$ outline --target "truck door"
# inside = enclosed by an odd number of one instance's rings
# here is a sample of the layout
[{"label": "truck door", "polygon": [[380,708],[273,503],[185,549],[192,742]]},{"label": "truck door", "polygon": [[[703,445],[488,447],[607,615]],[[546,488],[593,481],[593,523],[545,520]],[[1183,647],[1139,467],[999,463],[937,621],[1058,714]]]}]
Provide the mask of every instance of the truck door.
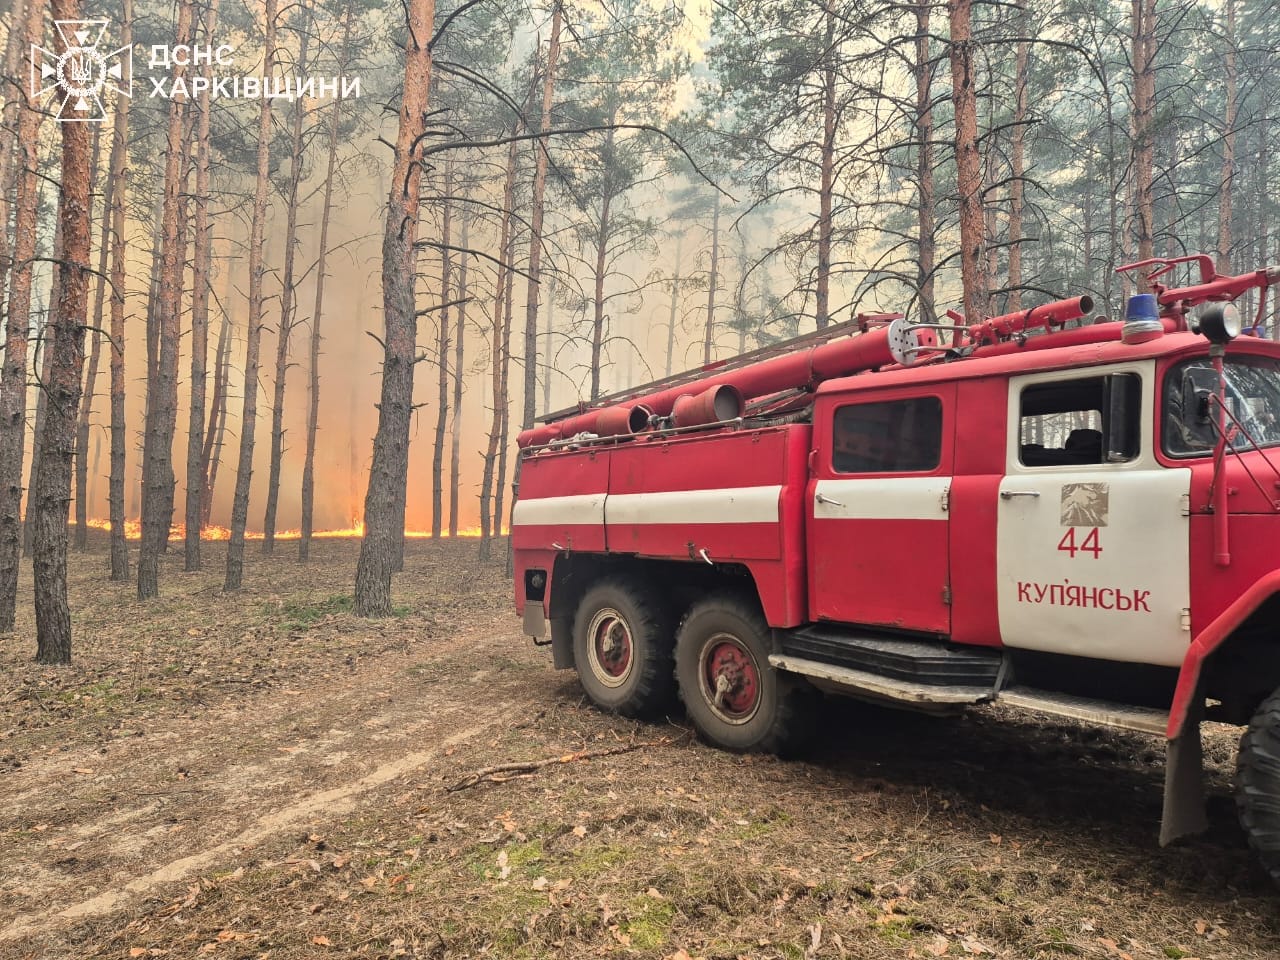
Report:
[{"label": "truck door", "polygon": [[951,476],[955,385],[946,383],[861,396],[857,393],[827,396],[815,409],[813,473],[808,497],[810,610],[815,619],[875,625],[910,631],[946,634],[950,628],[947,502]]},{"label": "truck door", "polygon": [[1173,666],[1182,663],[1190,638],[1185,612],[1189,606],[1188,509],[1190,470],[1162,468],[1153,453],[1154,365],[1138,363],[1016,377],[1010,380],[1005,477],[1000,484],[997,529],[997,583],[1000,635],[1005,646],[1079,656]]}]

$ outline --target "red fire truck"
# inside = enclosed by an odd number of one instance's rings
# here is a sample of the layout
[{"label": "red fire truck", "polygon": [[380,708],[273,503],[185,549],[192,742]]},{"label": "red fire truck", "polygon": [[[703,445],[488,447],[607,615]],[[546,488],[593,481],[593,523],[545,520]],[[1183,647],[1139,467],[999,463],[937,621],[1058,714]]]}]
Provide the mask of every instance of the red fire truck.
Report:
[{"label": "red fire truck", "polygon": [[[528,635],[550,646],[555,668],[576,668],[585,692],[599,707],[631,716],[660,715],[679,701],[704,740],[730,750],[786,750],[806,738],[816,692],[837,693],[920,710],[946,711],[990,703],[1165,736],[1168,756],[1161,842],[1204,828],[1199,725],[1204,718],[1247,725],[1238,754],[1238,811],[1251,843],[1274,878],[1280,875],[1280,344],[1242,333],[1237,298],[1257,299],[1256,335],[1280,267],[1219,277],[1210,257],[1199,255],[1131,264],[1154,292],[1131,297],[1124,319],[1085,321],[1093,306],[1086,296],[976,322],[921,323],[893,314],[863,316],[815,334],[555,415],[520,436],[522,478],[512,524],[516,606]],[[1198,282],[1166,286],[1171,271],[1198,267]]]}]

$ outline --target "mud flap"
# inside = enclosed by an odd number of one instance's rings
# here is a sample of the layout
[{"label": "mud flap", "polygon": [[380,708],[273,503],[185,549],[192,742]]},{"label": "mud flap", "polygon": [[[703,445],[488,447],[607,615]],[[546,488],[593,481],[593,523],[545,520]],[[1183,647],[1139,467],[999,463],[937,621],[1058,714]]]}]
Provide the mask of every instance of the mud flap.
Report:
[{"label": "mud flap", "polygon": [[1197,697],[1183,727],[1182,736],[1167,742],[1166,773],[1162,818],[1159,842],[1162,847],[1180,838],[1204,832],[1208,827],[1205,806],[1203,778],[1203,756],[1201,738],[1201,721],[1203,714],[1203,699]]},{"label": "mud flap", "polygon": [[574,656],[571,617],[551,617],[551,640],[554,669],[571,669],[575,667]]},{"label": "mud flap", "polygon": [[523,633],[532,637],[537,644],[546,634],[546,621],[541,601],[526,600],[523,615]]}]

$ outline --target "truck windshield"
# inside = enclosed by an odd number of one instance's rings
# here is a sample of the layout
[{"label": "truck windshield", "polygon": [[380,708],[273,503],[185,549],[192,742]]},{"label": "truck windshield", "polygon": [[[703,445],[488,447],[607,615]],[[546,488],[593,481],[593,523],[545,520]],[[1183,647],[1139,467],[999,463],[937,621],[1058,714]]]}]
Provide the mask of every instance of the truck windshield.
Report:
[{"label": "truck windshield", "polygon": [[[1208,357],[1182,362],[1170,369],[1164,382],[1163,450],[1171,457],[1198,457],[1210,455],[1216,443],[1216,412],[1209,398],[1217,390],[1217,375]],[[1224,368],[1226,383],[1226,401],[1228,410],[1260,446],[1280,445],[1280,359],[1248,356],[1227,359]],[[1235,450],[1248,450],[1252,444],[1237,430],[1231,444]],[[1233,426],[1228,417],[1228,434],[1232,434]]]}]

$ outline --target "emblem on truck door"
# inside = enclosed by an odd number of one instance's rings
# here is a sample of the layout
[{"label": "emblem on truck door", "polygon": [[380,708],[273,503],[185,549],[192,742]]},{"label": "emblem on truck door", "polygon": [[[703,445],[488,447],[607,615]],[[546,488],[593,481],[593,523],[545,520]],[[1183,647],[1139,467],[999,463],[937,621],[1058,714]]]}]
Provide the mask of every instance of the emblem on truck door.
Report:
[{"label": "emblem on truck door", "polygon": [[1061,526],[1103,527],[1108,525],[1109,498],[1109,485],[1104,482],[1063,483],[1061,493]]}]

